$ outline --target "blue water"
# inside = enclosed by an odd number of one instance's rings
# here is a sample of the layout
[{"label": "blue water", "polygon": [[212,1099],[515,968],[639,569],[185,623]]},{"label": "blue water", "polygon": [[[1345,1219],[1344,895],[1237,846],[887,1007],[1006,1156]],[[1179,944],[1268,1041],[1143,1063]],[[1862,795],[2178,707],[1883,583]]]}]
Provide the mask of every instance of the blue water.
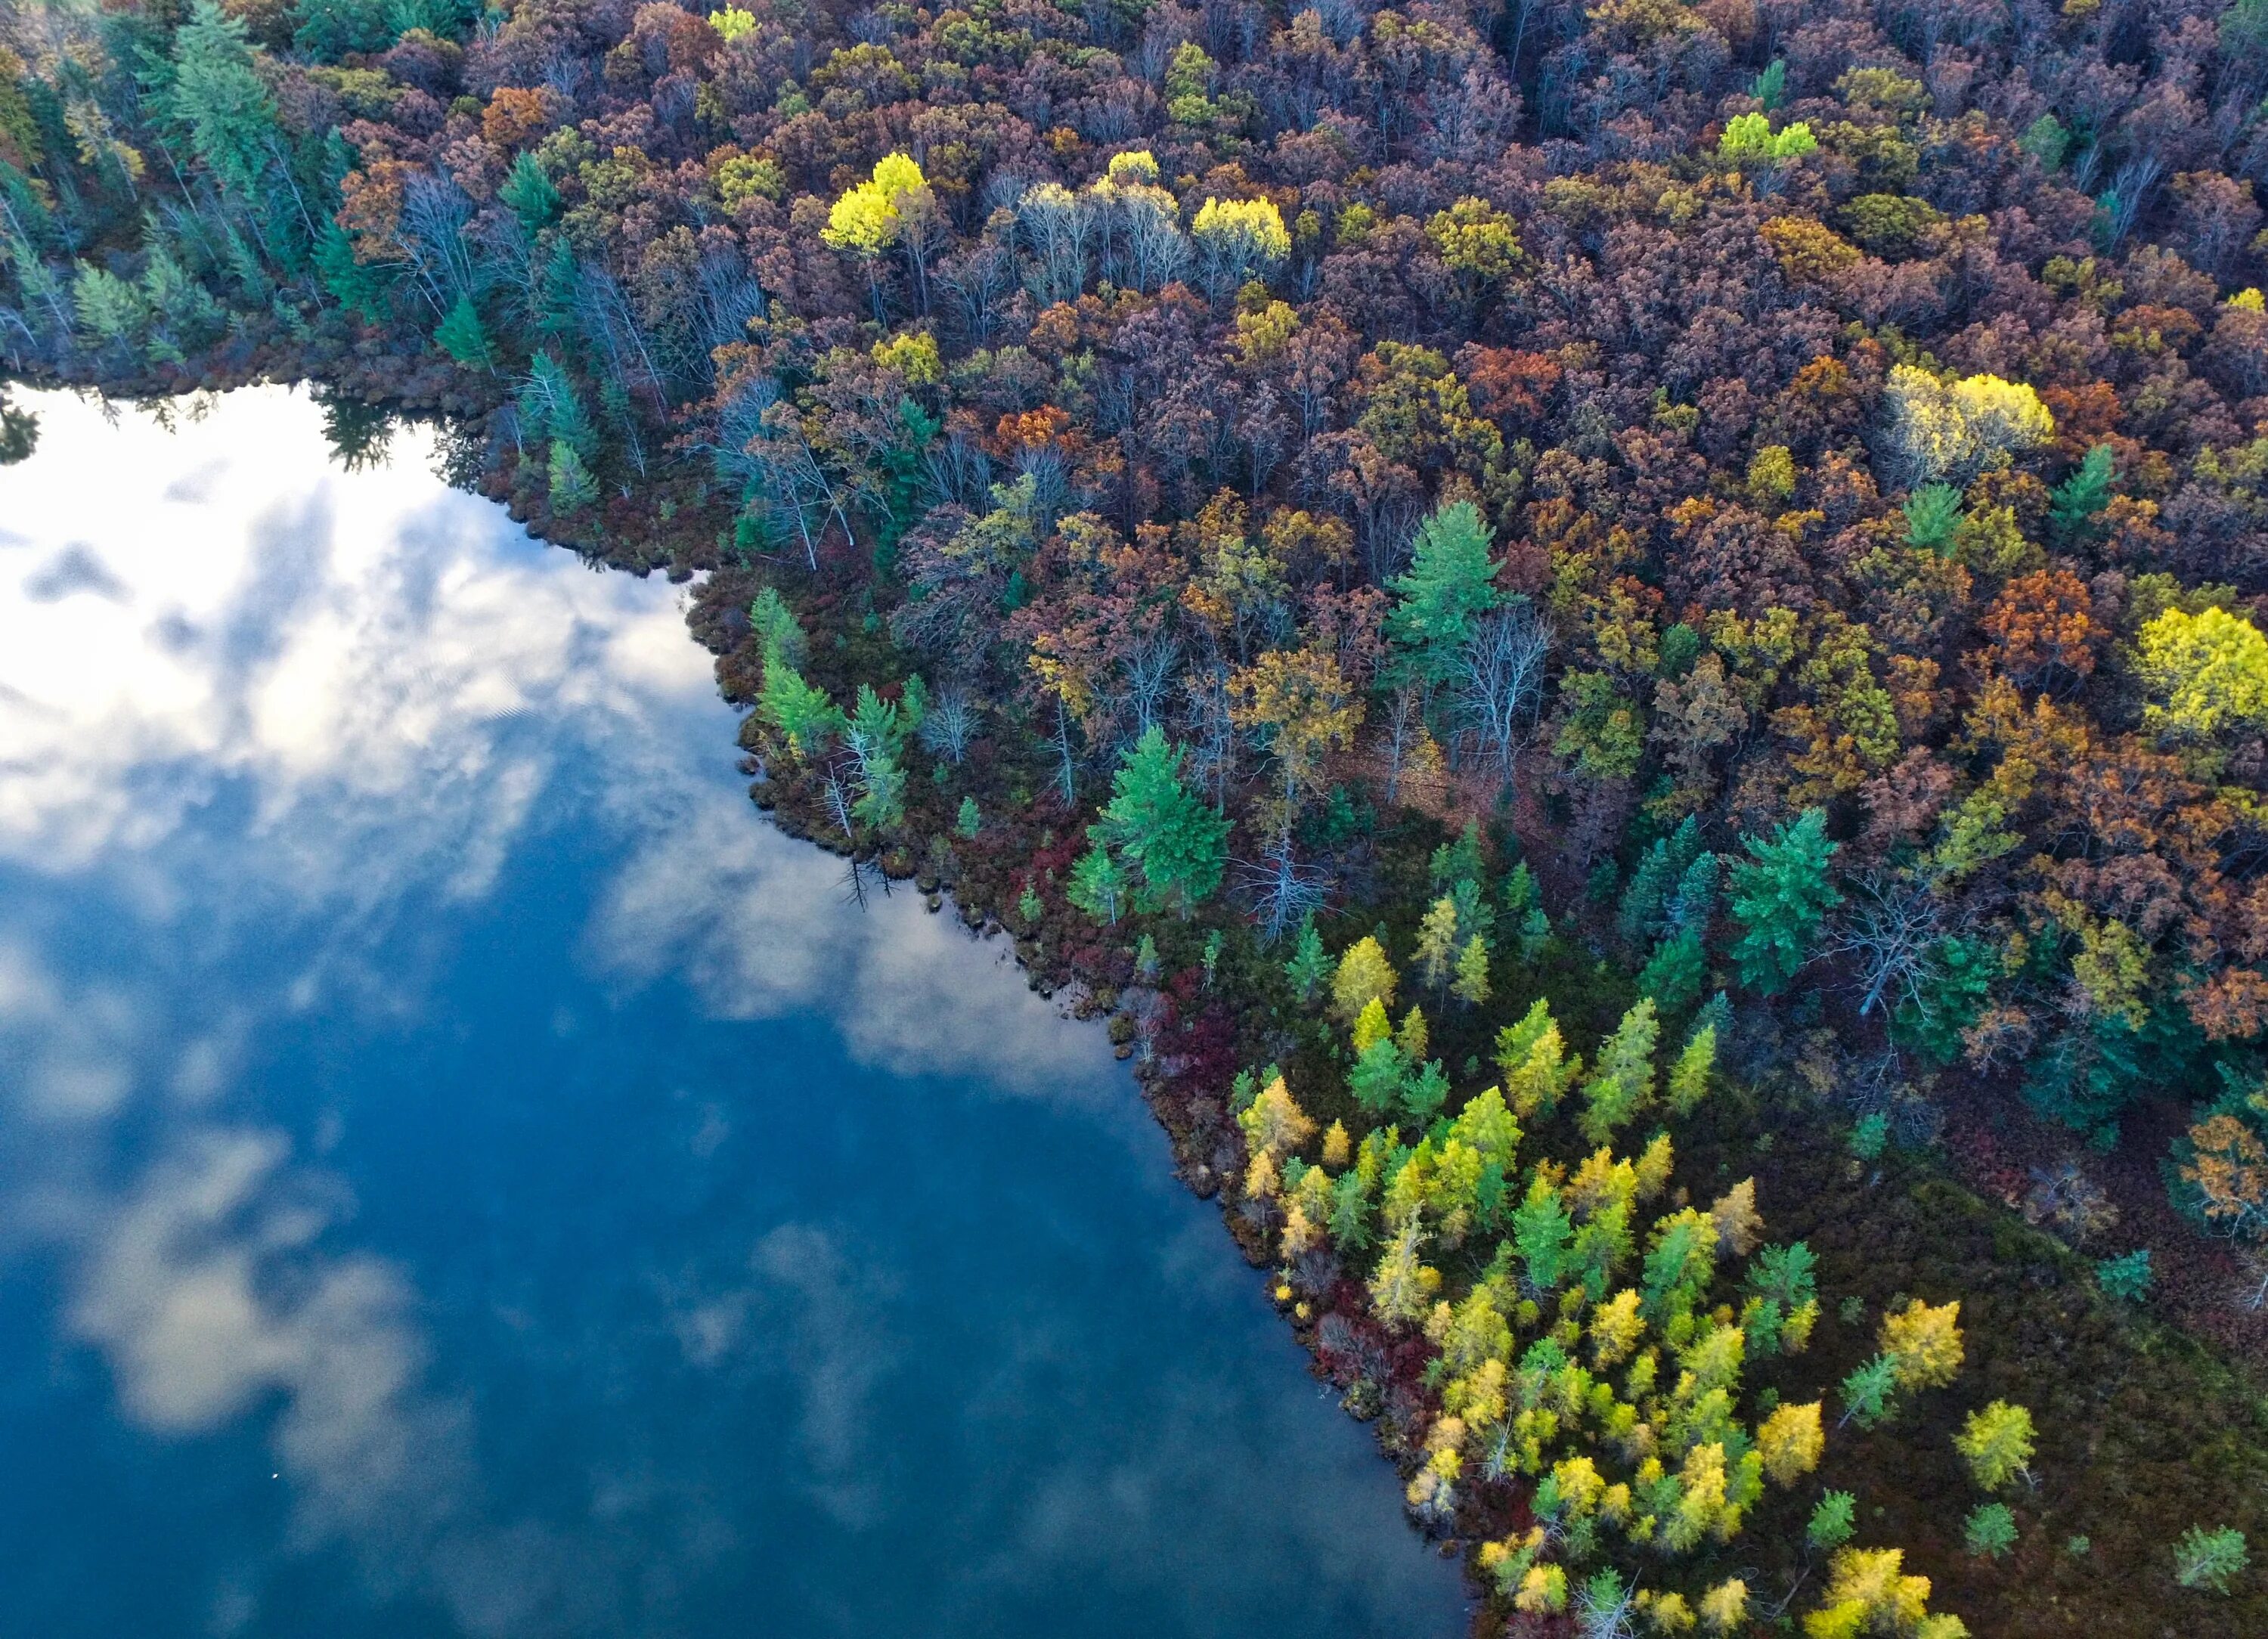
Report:
[{"label": "blue water", "polygon": [[40,452],[0,474],[0,1635],[1452,1635],[1464,1621],[1456,1575],[1402,1525],[1394,1475],[1316,1385],[1214,1216],[1170,1179],[1166,1146],[1097,1029],[1060,1021],[994,948],[904,894],[850,903],[840,864],[768,830],[732,770],[733,724],[668,585],[591,572],[428,475],[414,434],[376,471],[330,467],[312,405],[266,390],[158,425],[46,397]]}]

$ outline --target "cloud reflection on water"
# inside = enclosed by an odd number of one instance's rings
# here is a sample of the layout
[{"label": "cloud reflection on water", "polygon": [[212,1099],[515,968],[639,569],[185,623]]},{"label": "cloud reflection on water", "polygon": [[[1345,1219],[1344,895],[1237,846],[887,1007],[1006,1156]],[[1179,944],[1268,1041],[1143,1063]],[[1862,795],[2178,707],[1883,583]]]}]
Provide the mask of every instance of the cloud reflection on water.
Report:
[{"label": "cloud reflection on water", "polygon": [[[584,938],[584,959],[628,993],[681,970],[720,1017],[832,1012],[857,1058],[903,1072],[986,1072],[1024,1091],[1094,1096],[1108,1086],[1108,1055],[1089,1033],[1062,1031],[1009,969],[995,974],[958,928],[899,894],[861,919],[814,912],[838,895],[840,865],[756,824],[729,770],[729,721],[672,595],[530,543],[492,505],[436,490],[407,431],[390,467],[346,475],[330,467],[311,406],[275,388],[236,394],[169,430],[59,395],[34,396],[44,423],[37,457],[0,476],[0,861],[40,876],[95,878],[129,900],[165,962],[208,963],[265,936],[271,918],[330,927],[320,961],[268,1004],[278,1014],[349,1001],[414,1018],[417,974],[374,971],[365,954],[417,892],[478,898],[569,792],[590,797],[632,846]],[[0,1125],[39,1135],[9,1162],[1,1247],[58,1243],[77,1268],[69,1327],[104,1352],[125,1415],[168,1437],[217,1430],[266,1400],[280,1406],[272,1437],[303,1541],[349,1540],[374,1579],[423,1583],[469,1632],[576,1631],[630,1567],[590,1541],[571,1549],[536,1526],[478,1521],[468,1411],[429,1392],[416,1294],[398,1268],[342,1246],[346,1192],[260,1115],[258,1091],[232,1084],[246,1020],[200,1022],[161,1076],[153,1039],[179,1025],[164,997],[55,978],[0,906],[0,1045],[23,1073],[0,1092]],[[878,1499],[857,1474],[858,1402],[891,1356],[848,1328],[861,1280],[818,1228],[782,1225],[755,1250],[747,1316],[801,1383],[803,1442],[819,1501],[850,1524],[875,1517]],[[137,1171],[107,1174],[107,1122],[139,1113],[161,1122]],[[204,809],[232,798],[248,805],[250,833],[200,824]]]},{"label": "cloud reflection on water", "polygon": [[[586,1510],[558,1522],[515,1514],[476,1463],[483,1403],[439,1387],[423,1296],[405,1268],[355,1244],[356,1201],[324,1153],[338,1120],[272,1108],[247,1069],[261,1033],[301,1017],[416,1025],[436,1001],[403,926],[435,903],[484,900],[560,816],[611,832],[623,850],[576,937],[574,957],[622,1008],[682,987],[717,1018],[824,1018],[858,1062],[1067,1104],[1123,1142],[1161,1149],[1098,1032],[1063,1029],[1005,957],[902,891],[843,915],[842,864],[758,824],[730,768],[731,723],[672,594],[533,544],[487,503],[437,492],[407,431],[391,468],[335,473],[306,400],[273,389],[234,395],[172,432],[48,394],[38,454],[0,478],[0,871],[99,891],[128,930],[132,959],[74,974],[33,909],[0,893],[0,1260],[44,1251],[66,1269],[68,1329],[101,1353],[123,1415],[170,1440],[225,1431],[263,1407],[298,1547],[346,1544],[374,1593],[438,1603],[470,1635],[682,1634],[676,1603],[708,1567],[751,1549],[719,1498],[657,1459],[593,1456]],[[870,1414],[887,1389],[925,1375],[891,1256],[850,1220],[790,1215],[705,1270],[641,1272],[633,1251],[600,1274],[635,1289],[614,1308],[560,1319],[479,1292],[540,1370],[619,1417],[646,1337],[724,1393],[779,1400],[791,1437],[778,1476],[885,1560],[909,1525]],[[1144,1422],[1118,1430],[1108,1403],[1084,1407],[1099,1436],[1058,1461],[969,1468],[962,1508],[1002,1527],[950,1565],[938,1613],[984,1631],[983,1602],[1037,1575],[1099,1572],[1131,1540],[1157,1547],[1143,1590],[1232,1586],[1256,1545],[1270,1566],[1364,1564],[1341,1549],[1376,1524],[1334,1514],[1340,1495],[1239,1496],[1252,1473],[1224,1462],[1195,1496],[1174,1454],[1233,1449],[1240,1415],[1289,1444],[1298,1407],[1238,1400],[1180,1361]],[[1094,1348],[1038,1291],[986,1294],[1001,1348],[957,1437],[1012,1430]],[[1241,1275],[1195,1209],[1186,1231],[1126,1249],[1182,1289]],[[656,1110],[696,1162],[764,1137],[761,1122],[707,1099]],[[238,1571],[210,1593],[216,1633],[258,1621],[264,1570]],[[201,978],[269,947],[314,952],[260,989]],[[1340,1593],[1373,1617],[1391,1608],[1398,1584]],[[841,1630],[858,1632],[857,1588],[843,1588]],[[1191,1540],[1183,1516],[1237,1527]]]}]

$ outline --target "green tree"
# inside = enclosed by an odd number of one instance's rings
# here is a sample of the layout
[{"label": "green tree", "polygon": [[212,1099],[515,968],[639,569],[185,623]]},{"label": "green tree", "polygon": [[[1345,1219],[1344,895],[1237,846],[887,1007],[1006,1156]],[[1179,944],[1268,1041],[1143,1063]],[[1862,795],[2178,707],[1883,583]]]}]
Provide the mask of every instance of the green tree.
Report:
[{"label": "green tree", "polygon": [[981,812],[973,796],[964,795],[959,806],[954,827],[955,833],[965,840],[974,840],[980,833],[982,823]]},{"label": "green tree", "polygon": [[2027,1471],[2035,1449],[2032,1417],[2027,1408],[1998,1400],[1970,1415],[1954,1443],[1978,1488],[1989,1492],[1999,1490]]},{"label": "green tree", "polygon": [[1382,1116],[1400,1104],[1410,1073],[1409,1059],[1390,1036],[1373,1040],[1359,1053],[1349,1076],[1349,1090],[1359,1107],[1373,1116]]},{"label": "green tree", "polygon": [[1476,934],[1467,941],[1459,954],[1453,992],[1458,999],[1471,1006],[1477,1006],[1486,1002],[1491,994],[1489,950],[1482,937]]},{"label": "green tree", "polygon": [[1743,982],[1769,995],[1783,989],[1808,960],[1811,945],[1828,911],[1842,900],[1830,882],[1828,864],[1837,846],[1826,837],[1824,809],[1814,807],[1768,841],[1750,836],[1743,842],[1750,860],[1734,864],[1730,873],[1730,909],[1742,930],[1733,952]]},{"label": "green tree", "polygon": [[578,511],[593,504],[599,496],[595,481],[571,442],[563,437],[555,437],[550,443],[547,477],[549,501],[554,511],[563,514]]},{"label": "green tree", "polygon": [[1070,902],[1098,922],[1116,925],[1126,900],[1129,883],[1126,872],[1108,850],[1099,846],[1091,849],[1072,866],[1066,892]]},{"label": "green tree", "polygon": [[765,665],[757,703],[758,717],[786,739],[792,754],[807,759],[821,752],[843,725],[841,715],[823,689],[806,682],[793,668],[777,658]]},{"label": "green tree", "polygon": [[1303,1004],[1311,1001],[1317,987],[1329,976],[1332,968],[1323,943],[1311,915],[1303,919],[1294,941],[1293,951],[1285,964],[1285,973],[1293,986],[1299,1001]]},{"label": "green tree", "polygon": [[1653,1098],[1654,1081],[1654,1054],[1660,1029],[1653,1000],[1644,996],[1625,1012],[1614,1033],[1601,1047],[1594,1069],[1581,1089],[1586,1106],[1580,1123],[1585,1137],[1593,1143],[1604,1143],[1638,1114]]},{"label": "green tree", "polygon": [[1915,548],[1949,555],[1962,520],[1962,493],[1952,484],[1936,483],[1923,486],[1914,490],[1902,508],[1906,523],[1905,542]]},{"label": "green tree", "polygon": [[1115,777],[1113,797],[1088,833],[1092,840],[1116,851],[1140,872],[1145,908],[1174,908],[1183,915],[1217,892],[1224,871],[1229,823],[1194,793],[1182,777],[1182,748],[1167,741],[1161,729],[1153,724],[1127,753]]},{"label": "green tree", "polygon": [[276,129],[276,107],[256,67],[245,24],[210,0],[195,0],[188,20],[174,33],[171,85],[160,99],[165,114],[188,136],[195,153],[223,187],[247,204],[258,201],[260,180],[270,163]]},{"label": "green tree", "polygon": [[2092,446],[2078,467],[2054,490],[2050,519],[2058,536],[2066,540],[2075,540],[2086,533],[2095,517],[2109,503],[2114,474],[2114,451],[2106,444]]},{"label": "green tree", "polygon": [[1714,1024],[1704,1023],[1692,1033],[1672,1066],[1667,1082],[1667,1100],[1674,1114],[1689,1114],[1707,1094],[1717,1053],[1717,1032]]},{"label": "green tree", "polygon": [[2242,1572],[2249,1562],[2248,1546],[2242,1532],[2225,1526],[2209,1532],[2194,1525],[2176,1547],[2176,1580],[2182,1587],[2192,1590],[2205,1589],[2226,1595],[2229,1578]]},{"label": "green tree", "polygon": [[1502,601],[1494,583],[1498,563],[1490,554],[1494,535],[1472,502],[1460,500],[1442,506],[1426,518],[1418,533],[1410,568],[1388,584],[1397,600],[1386,622],[1387,635],[1402,650],[1410,673],[1430,685],[1450,680],[1478,619]]},{"label": "green tree", "polygon": [[1968,1517],[1964,1524],[1964,1543],[1968,1552],[1977,1557],[2001,1558],[2012,1550],[2018,1538],[2018,1532],[2014,1514],[2004,1503],[1990,1503],[1979,1505]]},{"label": "green tree", "polygon": [[498,197],[516,214],[526,232],[532,235],[540,232],[556,218],[563,205],[562,198],[549,176],[533,152],[524,151],[517,156],[498,191]]},{"label": "green tree", "polygon": [[435,342],[457,363],[470,368],[488,369],[493,366],[493,353],[477,310],[468,295],[460,295],[434,332]]},{"label": "green tree", "polygon": [[2142,1247],[2121,1255],[2101,1259],[2095,1266],[2098,1283],[2106,1295],[2123,1301],[2138,1302],[2146,1295],[2153,1283],[2150,1249]]},{"label": "green tree", "polygon": [[1897,1361],[1888,1354],[1878,1354],[1849,1373],[1841,1383],[1840,1396],[1845,1409],[1837,1427],[1856,1421],[1862,1429],[1873,1429],[1890,1414],[1892,1399],[1898,1383]]},{"label": "green tree", "polygon": [[1855,1498],[1850,1492],[1830,1491],[1824,1493],[1810,1516],[1806,1532],[1807,1540],[1816,1551],[1830,1553],[1850,1540],[1855,1527]]},{"label": "green tree", "polygon": [[1700,933],[1688,928],[1662,939],[1655,947],[1638,978],[1639,992],[1653,1000],[1660,1012],[1669,1015],[1682,1014],[1698,1001],[1706,981],[1706,955]]}]

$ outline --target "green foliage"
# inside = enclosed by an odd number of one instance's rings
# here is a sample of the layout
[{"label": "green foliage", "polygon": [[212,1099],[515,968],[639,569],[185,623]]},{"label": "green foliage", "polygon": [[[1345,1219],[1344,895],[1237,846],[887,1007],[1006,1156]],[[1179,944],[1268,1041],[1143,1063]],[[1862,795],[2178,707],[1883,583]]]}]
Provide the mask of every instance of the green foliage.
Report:
[{"label": "green foliage", "polygon": [[563,205],[561,195],[533,152],[524,151],[516,157],[497,195],[519,218],[523,228],[530,234],[539,232],[556,217]]},{"label": "green foliage", "polygon": [[2095,1265],[2098,1283],[2106,1295],[2121,1301],[2139,1302],[2148,1292],[2154,1281],[2150,1250],[2146,1247],[2101,1260]]},{"label": "green foliage", "polygon": [[1397,601],[1387,618],[1386,633],[1403,653],[1405,664],[1413,674],[1434,684],[1448,680],[1479,617],[1496,607],[1501,599],[1494,584],[1498,562],[1489,555],[1494,534],[1472,503],[1457,500],[1437,510],[1425,519],[1417,535],[1410,568],[1388,584]]},{"label": "green foliage", "polygon": [[1594,1071],[1581,1089],[1586,1106],[1580,1124],[1587,1139],[1602,1143],[1631,1121],[1653,1099],[1654,1079],[1653,1055],[1660,1033],[1656,1010],[1652,998],[1642,998],[1625,1012],[1613,1034],[1601,1046]]},{"label": "green foliage", "polygon": [[1894,1397],[1898,1380],[1898,1361],[1889,1354],[1878,1354],[1855,1369],[1843,1379],[1839,1394],[1845,1407],[1842,1423],[1855,1422],[1863,1429],[1872,1429],[1892,1415]]},{"label": "green foliage", "polygon": [[1401,1104],[1411,1067],[1399,1045],[1389,1035],[1373,1042],[1359,1055],[1349,1077],[1350,1091],[1359,1106],[1372,1116],[1383,1116]]},{"label": "green foliage", "polygon": [[1167,742],[1161,729],[1152,725],[1126,753],[1115,777],[1112,799],[1089,830],[1090,838],[1117,853],[1140,872],[1145,908],[1172,907],[1185,913],[1217,892],[1225,869],[1228,821],[1195,795],[1182,778],[1182,748]]},{"label": "green foliage", "polygon": [[1743,982],[1769,995],[1784,989],[1809,959],[1811,944],[1829,909],[1840,903],[1842,895],[1830,885],[1828,862],[1837,848],[1826,835],[1824,810],[1814,807],[1778,830],[1770,842],[1752,836],[1743,840],[1749,861],[1734,864],[1730,874],[1730,909],[1742,929],[1733,952]]},{"label": "green foliage", "polygon": [[1311,1002],[1318,987],[1329,976],[1333,967],[1320,934],[1311,915],[1302,921],[1291,956],[1285,964],[1285,970],[1300,1003]]},{"label": "green foliage", "polygon": [[1776,110],[1784,99],[1786,92],[1786,65],[1783,59],[1776,58],[1749,84],[1749,94],[1760,103],[1767,113]]},{"label": "green foliage", "polygon": [[964,795],[959,806],[954,827],[956,834],[965,840],[973,840],[980,834],[982,824],[980,809],[973,796]]},{"label": "green foliage", "polygon": [[2070,542],[2084,534],[2095,516],[2109,503],[2114,474],[2114,451],[2106,444],[2092,446],[2077,468],[2053,492],[2050,515],[2052,525],[2060,538]]},{"label": "green foliage", "polygon": [[350,53],[381,53],[410,30],[422,29],[444,39],[460,33],[470,19],[470,8],[456,0],[298,0],[295,9],[298,20],[292,43],[299,50],[322,61],[335,61]]},{"label": "green foliage", "polygon": [[472,368],[489,369],[495,363],[491,347],[477,311],[469,296],[460,295],[434,332],[434,340],[456,363]]},{"label": "green foliage", "polygon": [[2071,134],[2053,114],[2043,114],[2032,122],[2021,140],[2019,146],[2036,158],[2043,169],[2051,173],[2059,170],[2070,148]]},{"label": "green foliage", "polygon": [[598,493],[595,481],[572,443],[564,437],[556,437],[550,442],[547,476],[549,502],[556,513],[571,514],[585,509],[596,501]]},{"label": "green foliage", "polygon": [[[1072,867],[1065,893],[1071,903],[1098,922],[1115,925],[1127,902],[1130,885],[1127,873],[1107,849],[1096,845],[1081,856]],[[963,798],[974,819],[973,799]]]},{"label": "green foliage", "polygon": [[1915,489],[1902,508],[1906,525],[1905,540],[1910,547],[1949,556],[1963,518],[1962,492],[1949,483],[1930,483]]},{"label": "green foliage", "polygon": [[2222,1527],[2209,1531],[2193,1525],[2176,1546],[2175,1553],[2175,1580],[2183,1588],[2228,1594],[2229,1579],[2243,1572],[2249,1562],[2249,1553],[2245,1534],[2231,1527]]},{"label": "green foliage", "polygon": [[1806,1532],[1807,1540],[1816,1551],[1830,1552],[1849,1541],[1855,1529],[1855,1497],[1849,1492],[1830,1490],[1823,1495],[1809,1518]]},{"label": "green foliage", "polygon": [[1881,1112],[1872,1112],[1861,1117],[1853,1126],[1848,1140],[1848,1146],[1852,1156],[1862,1163],[1872,1164],[1880,1158],[1887,1146],[1889,1127],[1888,1116]]},{"label": "green foliage", "polygon": [[196,0],[187,20],[174,33],[170,86],[160,99],[169,121],[186,134],[197,158],[225,188],[245,202],[256,201],[262,176],[271,162],[269,144],[276,131],[277,109],[257,69],[245,24],[210,0]]},{"label": "green foliage", "polygon": [[2011,1551],[2019,1538],[2017,1525],[2012,1511],[2003,1503],[1989,1503],[1978,1506],[1968,1516],[1963,1527],[1964,1547],[1972,1556],[1999,1559]]},{"label": "green foliage", "polygon": [[806,682],[792,666],[777,658],[765,665],[757,704],[758,716],[787,739],[792,753],[806,760],[818,754],[843,727],[843,717],[823,689]]},{"label": "green foliage", "polygon": [[1664,1015],[1682,1015],[1698,1001],[1706,981],[1706,957],[1700,933],[1687,929],[1667,937],[1656,945],[1638,978],[1638,988]]}]

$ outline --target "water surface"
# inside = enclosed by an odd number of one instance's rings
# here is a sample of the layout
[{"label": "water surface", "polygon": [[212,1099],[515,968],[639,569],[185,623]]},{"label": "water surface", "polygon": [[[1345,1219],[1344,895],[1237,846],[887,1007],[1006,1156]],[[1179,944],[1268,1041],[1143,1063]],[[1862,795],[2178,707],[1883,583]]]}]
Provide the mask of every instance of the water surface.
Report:
[{"label": "water surface", "polygon": [[0,1633],[43,1635],[1452,1635],[1462,1626],[1456,1577],[1402,1525],[1393,1475],[1315,1385],[1211,1213],[1169,1178],[1165,1144],[1097,1030],[1060,1023],[1009,964],[906,894],[851,905],[840,864],[762,826],[732,770],[733,724],[668,585],[593,572],[431,477],[415,434],[379,469],[338,471],[306,399],[262,390],[166,429],[51,395],[33,459],[0,473]]}]

